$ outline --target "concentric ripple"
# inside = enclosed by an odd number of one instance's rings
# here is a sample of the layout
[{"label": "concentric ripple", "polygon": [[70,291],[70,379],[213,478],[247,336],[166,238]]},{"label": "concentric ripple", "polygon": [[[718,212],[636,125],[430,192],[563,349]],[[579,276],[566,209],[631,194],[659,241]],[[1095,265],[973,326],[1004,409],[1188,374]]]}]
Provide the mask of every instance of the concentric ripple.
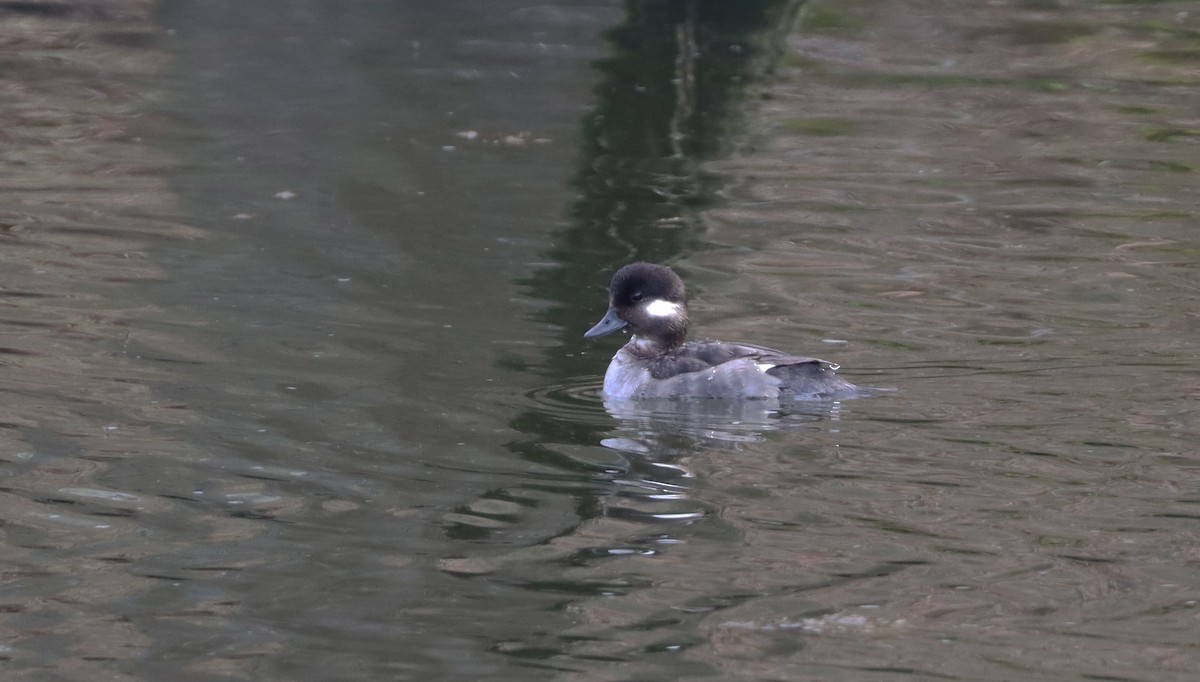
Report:
[{"label": "concentric ripple", "polygon": [[563,382],[539,387],[527,392],[526,396],[536,407],[539,413],[552,418],[594,426],[607,426],[611,424],[611,420],[605,412],[602,394],[602,385],[598,377],[592,376],[571,377]]}]

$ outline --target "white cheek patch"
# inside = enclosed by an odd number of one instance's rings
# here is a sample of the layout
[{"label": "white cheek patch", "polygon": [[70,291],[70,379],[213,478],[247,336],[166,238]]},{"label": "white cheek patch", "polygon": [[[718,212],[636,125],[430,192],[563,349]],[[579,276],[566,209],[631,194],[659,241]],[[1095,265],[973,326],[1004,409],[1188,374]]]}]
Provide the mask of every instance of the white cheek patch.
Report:
[{"label": "white cheek patch", "polygon": [[644,309],[647,314],[653,317],[672,317],[676,316],[680,313],[681,307],[679,304],[661,299],[656,299],[646,304]]}]

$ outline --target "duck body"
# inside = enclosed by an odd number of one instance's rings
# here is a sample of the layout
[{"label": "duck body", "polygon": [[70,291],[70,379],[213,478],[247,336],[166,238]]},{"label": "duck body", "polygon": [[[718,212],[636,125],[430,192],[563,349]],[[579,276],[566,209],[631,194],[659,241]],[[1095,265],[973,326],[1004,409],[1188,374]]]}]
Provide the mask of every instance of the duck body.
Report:
[{"label": "duck body", "polygon": [[609,310],[602,320],[584,335],[590,339],[630,327],[634,337],[614,355],[605,374],[603,392],[607,397],[621,399],[673,399],[696,398],[737,399],[832,399],[854,395],[857,387],[836,375],[834,364],[816,358],[797,356],[760,346],[711,340],[684,342],[688,325],[685,289],[681,279],[666,266],[635,262],[622,268],[614,275],[609,291]]}]

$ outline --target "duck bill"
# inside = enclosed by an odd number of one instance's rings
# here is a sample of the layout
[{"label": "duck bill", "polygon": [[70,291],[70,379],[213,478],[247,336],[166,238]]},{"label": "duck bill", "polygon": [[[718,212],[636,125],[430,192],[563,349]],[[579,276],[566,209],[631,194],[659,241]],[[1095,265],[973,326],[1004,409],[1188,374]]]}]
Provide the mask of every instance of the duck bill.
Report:
[{"label": "duck bill", "polygon": [[602,319],[584,334],[584,338],[596,338],[604,336],[622,329],[628,325],[628,322],[620,318],[615,310],[610,308]]}]

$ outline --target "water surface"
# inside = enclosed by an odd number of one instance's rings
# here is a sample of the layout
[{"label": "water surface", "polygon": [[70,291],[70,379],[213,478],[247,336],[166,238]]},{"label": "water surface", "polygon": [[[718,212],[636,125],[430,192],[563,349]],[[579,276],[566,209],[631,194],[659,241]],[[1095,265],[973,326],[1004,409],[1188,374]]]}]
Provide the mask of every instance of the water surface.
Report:
[{"label": "water surface", "polygon": [[[995,3],[967,10],[954,3],[436,3],[247,3],[170,0],[112,10],[3,8],[25,37],[2,47],[21,68],[3,179],[3,371],[4,664],[14,679],[422,679],[1187,680],[1200,663],[1197,641],[1197,295],[1195,18],[1182,3]],[[580,338],[604,309],[604,286],[615,267],[639,257],[671,263],[689,283],[696,334],[755,342],[836,360],[853,382],[892,389],[855,401],[780,404],[606,403],[598,383],[615,343]]]}]

